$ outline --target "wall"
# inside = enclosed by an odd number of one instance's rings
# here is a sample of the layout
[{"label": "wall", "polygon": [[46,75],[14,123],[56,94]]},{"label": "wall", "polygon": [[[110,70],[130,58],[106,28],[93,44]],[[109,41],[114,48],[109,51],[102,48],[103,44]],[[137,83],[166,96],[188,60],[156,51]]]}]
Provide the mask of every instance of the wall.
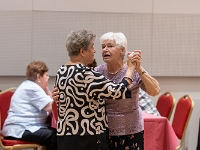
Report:
[{"label": "wall", "polygon": [[[57,26],[51,26],[52,20],[45,20],[45,24],[53,30],[49,34],[43,23],[38,30],[34,28],[34,25],[31,19],[38,19],[35,23],[40,23],[44,16],[50,17],[52,13],[54,25],[59,15],[62,17],[65,12],[82,13],[80,12],[89,13],[94,12],[94,14],[102,13],[111,14],[117,13],[130,15],[131,14],[136,14],[142,16],[148,15],[147,19],[151,18],[148,22],[149,24],[151,20],[155,27],[149,27],[147,36],[145,32],[135,30],[135,21],[133,26],[134,34],[129,33],[124,29],[129,41],[143,41],[137,44],[137,47],[128,46],[130,50],[138,47],[142,49],[143,53],[143,66],[147,69],[150,74],[154,75],[159,82],[161,87],[161,94],[166,91],[172,92],[176,100],[185,94],[190,94],[195,101],[195,105],[187,133],[183,149],[192,150],[196,148],[198,130],[199,116],[200,112],[198,108],[200,97],[200,80],[199,76],[200,72],[199,61],[199,46],[200,25],[199,20],[200,11],[199,7],[200,3],[198,0],[188,1],[190,0],[154,0],[150,1],[142,0],[127,0],[122,2],[121,0],[112,0],[108,1],[104,0],[99,1],[85,0],[80,1],[76,0],[71,1],[61,0],[54,1],[52,0],[0,0],[0,18],[11,22],[14,20],[13,24],[6,24],[6,28],[11,30],[2,30],[5,25],[1,20],[0,37],[1,41],[0,52],[0,59],[5,60],[0,65],[0,89],[3,90],[10,87],[16,87],[25,79],[24,74],[26,65],[29,63],[29,60],[38,58],[39,56],[33,53],[41,54],[42,58],[48,63],[52,64],[44,55],[51,56],[52,54],[47,51],[40,51],[44,48],[46,49],[51,48],[48,44],[54,41],[50,38],[54,35],[60,39],[65,39],[65,33],[58,28],[65,28],[64,24],[56,24]],[[62,46],[64,42],[54,43],[55,52],[53,53],[58,59],[52,58],[51,61],[58,61],[57,64],[62,64],[68,60],[58,60],[60,55],[64,55],[67,53]],[[10,73],[16,73],[16,75],[9,76],[3,75],[5,70],[4,69],[9,67],[11,68]],[[7,59],[11,57],[1,48],[12,49],[13,59]],[[51,90],[53,88],[54,80],[54,76],[51,76],[49,84]],[[59,66],[53,66],[50,70],[54,73]],[[116,22],[116,26],[123,27],[123,22]],[[156,61],[160,57],[165,58],[165,61]],[[138,24],[144,22],[144,16],[142,21],[138,18]],[[27,49],[25,53],[21,54],[21,49]],[[158,96],[152,98],[155,104]],[[98,64],[102,63],[101,59],[98,57]],[[105,32],[110,31],[110,28],[105,28]],[[153,52],[147,55],[145,55],[149,50]],[[94,28],[99,35],[101,34],[98,30]],[[29,35],[29,38],[25,38],[24,35]],[[92,24],[92,19],[87,21]],[[36,34],[31,33],[37,30]],[[150,60],[150,64],[146,63]],[[187,69],[183,69],[185,65]],[[51,34],[52,32],[57,34]],[[57,52],[61,50],[63,52]],[[43,14],[43,16],[38,15]],[[37,50],[36,52],[32,50]],[[174,72],[174,67],[176,68]],[[194,71],[196,75],[194,76]]]},{"label": "wall", "polygon": [[[184,5],[193,10],[185,12],[185,9],[178,10],[172,7],[169,12],[162,11],[161,8],[168,4],[163,1],[148,1],[148,6],[145,2],[139,1],[127,1],[122,4],[118,1],[108,3],[101,1],[97,4],[91,6],[90,1],[83,1],[79,2],[75,1],[67,3],[64,1],[28,1],[20,7],[18,7],[20,2],[18,1],[1,1],[0,12],[1,21],[0,24],[0,53],[4,53],[0,57],[0,76],[20,76],[24,75],[23,70],[30,61],[39,59],[45,61],[50,68],[49,75],[54,76],[58,68],[69,59],[66,52],[65,43],[65,39],[68,33],[72,30],[83,28],[91,30],[97,35],[97,39],[104,33],[110,31],[118,32],[119,31],[124,33],[128,40],[128,50],[141,49],[143,53],[143,66],[154,76],[191,76],[195,77],[200,75],[200,68],[196,62],[200,59],[198,56],[200,45],[198,41],[200,40],[200,19],[199,10],[194,12],[196,6],[189,3],[179,3],[182,5],[175,4],[179,7],[183,7]],[[95,41],[96,57],[98,64],[103,63],[101,56],[101,50],[99,40]],[[108,7],[101,5],[103,3],[113,7]],[[82,3],[87,4],[86,7],[81,7]],[[15,67],[11,66],[15,63]]]}]

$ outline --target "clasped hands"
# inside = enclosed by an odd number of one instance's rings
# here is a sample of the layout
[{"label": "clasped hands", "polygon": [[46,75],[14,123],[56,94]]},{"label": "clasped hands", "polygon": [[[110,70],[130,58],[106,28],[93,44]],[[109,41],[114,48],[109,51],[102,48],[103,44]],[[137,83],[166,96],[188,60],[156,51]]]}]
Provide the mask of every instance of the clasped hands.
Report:
[{"label": "clasped hands", "polygon": [[134,52],[128,52],[127,58],[128,58],[127,64],[128,66],[132,66],[135,67],[136,71],[138,67],[139,69],[142,61],[141,50],[134,50]]}]

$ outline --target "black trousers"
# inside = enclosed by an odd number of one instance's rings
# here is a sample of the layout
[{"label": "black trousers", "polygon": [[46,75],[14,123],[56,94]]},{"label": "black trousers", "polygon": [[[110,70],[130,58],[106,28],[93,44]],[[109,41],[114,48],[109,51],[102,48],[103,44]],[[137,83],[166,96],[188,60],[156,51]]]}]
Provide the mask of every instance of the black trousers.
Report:
[{"label": "black trousers", "polygon": [[105,133],[101,133],[103,134],[91,135],[86,135],[82,136],[78,135],[58,136],[57,137],[58,145],[58,149],[61,150],[109,150],[108,144],[108,140],[107,137]]},{"label": "black trousers", "polygon": [[37,131],[33,133],[29,132],[31,131],[25,130],[25,131],[22,136],[22,138],[18,139],[20,138],[9,137],[5,137],[5,138],[10,140],[14,140],[16,139],[30,142],[34,142],[39,144],[41,145],[45,145],[46,149],[47,150],[58,150],[57,146],[57,142],[56,129],[50,127],[48,128],[42,128]]},{"label": "black trousers", "polygon": [[111,136],[110,139],[109,144],[110,150],[125,150],[127,148],[130,150],[144,150],[144,131],[130,135],[115,136]]}]

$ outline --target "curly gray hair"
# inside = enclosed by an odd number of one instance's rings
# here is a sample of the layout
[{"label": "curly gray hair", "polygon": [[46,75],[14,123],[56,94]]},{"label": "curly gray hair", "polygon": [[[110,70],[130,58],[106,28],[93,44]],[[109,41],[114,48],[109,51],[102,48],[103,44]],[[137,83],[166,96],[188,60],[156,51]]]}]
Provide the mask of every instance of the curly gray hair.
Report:
[{"label": "curly gray hair", "polygon": [[68,53],[68,54],[70,57],[73,56],[77,56],[79,53],[81,48],[83,48],[83,50],[87,50],[89,45],[96,37],[96,35],[90,31],[84,29],[82,30],[71,31],[67,37],[66,42],[66,46]]}]

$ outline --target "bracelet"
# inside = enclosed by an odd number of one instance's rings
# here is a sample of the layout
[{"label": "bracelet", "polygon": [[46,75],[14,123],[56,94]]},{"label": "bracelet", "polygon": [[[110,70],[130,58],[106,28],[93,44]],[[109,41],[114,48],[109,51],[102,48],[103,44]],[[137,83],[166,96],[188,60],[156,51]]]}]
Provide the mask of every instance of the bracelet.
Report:
[{"label": "bracelet", "polygon": [[142,71],[141,73],[142,75],[146,73],[146,71]]},{"label": "bracelet", "polygon": [[130,84],[134,81],[129,77],[124,77],[125,81],[126,79],[129,84]]}]

